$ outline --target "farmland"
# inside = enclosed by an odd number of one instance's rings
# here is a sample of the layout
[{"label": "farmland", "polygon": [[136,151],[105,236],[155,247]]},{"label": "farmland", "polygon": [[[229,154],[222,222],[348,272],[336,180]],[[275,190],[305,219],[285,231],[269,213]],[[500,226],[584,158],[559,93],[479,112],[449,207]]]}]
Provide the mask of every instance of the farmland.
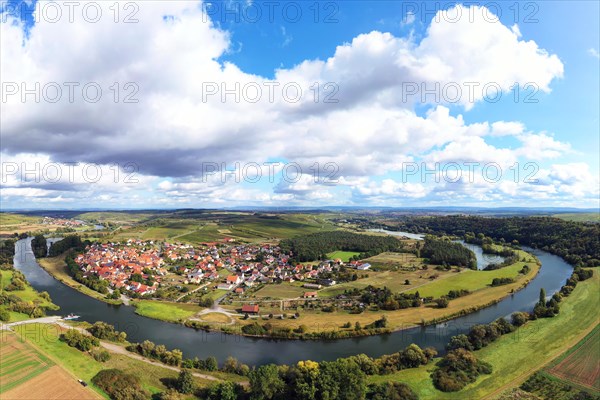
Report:
[{"label": "farmland", "polygon": [[580,385],[600,392],[600,325],[597,325],[593,331],[564,355],[560,357],[545,370],[552,375],[573,384]]},{"label": "farmland", "polygon": [[0,352],[0,394],[21,385],[49,369],[54,363],[39,352],[27,344],[20,341],[16,335],[2,331],[2,336]]}]

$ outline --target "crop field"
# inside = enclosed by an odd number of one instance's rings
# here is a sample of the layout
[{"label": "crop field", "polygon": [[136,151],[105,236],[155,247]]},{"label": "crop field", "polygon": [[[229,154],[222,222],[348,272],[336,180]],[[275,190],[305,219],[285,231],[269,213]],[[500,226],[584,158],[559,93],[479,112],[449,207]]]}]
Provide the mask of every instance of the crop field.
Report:
[{"label": "crop field", "polygon": [[46,371],[29,380],[27,384],[23,384],[2,394],[2,399],[8,400],[11,399],[38,399],[42,400],[51,399],[79,399],[83,400],[92,399],[98,399],[102,397],[90,390],[85,388],[64,370],[57,365],[51,367]]},{"label": "crop field", "polygon": [[330,253],[329,254],[328,252],[327,257],[334,260],[339,259],[340,259],[344,262],[348,262],[352,256],[357,256],[361,253],[356,252],[346,251],[335,251]]},{"label": "crop field", "polygon": [[34,378],[50,368],[54,364],[49,359],[33,348],[25,343],[21,342],[15,334],[3,332],[0,341],[0,394],[5,398],[3,393],[12,389]]},{"label": "crop field", "polygon": [[560,379],[600,391],[600,324],[592,332],[563,356],[556,361],[554,365],[547,369],[549,373]]}]

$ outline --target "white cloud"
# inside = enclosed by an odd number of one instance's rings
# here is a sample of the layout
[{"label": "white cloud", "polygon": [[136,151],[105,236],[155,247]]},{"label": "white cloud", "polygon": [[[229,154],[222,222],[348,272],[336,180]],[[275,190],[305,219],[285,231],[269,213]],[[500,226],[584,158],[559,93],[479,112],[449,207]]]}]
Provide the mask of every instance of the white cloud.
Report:
[{"label": "white cloud", "polygon": [[[468,160],[494,161],[505,165],[520,157],[535,159],[557,157],[570,148],[546,134],[525,133],[525,126],[517,121],[466,123],[462,115],[452,116],[444,98],[424,116],[415,114],[414,105],[422,102],[420,93],[406,97],[406,83],[433,85],[497,82],[506,92],[516,82],[535,82],[542,91],[550,92],[550,83],[563,75],[563,65],[557,56],[549,54],[534,42],[522,40],[518,27],[486,22],[480,8],[474,8],[475,21],[469,22],[467,9],[458,5],[464,17],[452,24],[447,18],[434,19],[421,43],[376,31],[359,35],[349,43],[341,44],[327,60],[306,60],[292,68],[276,70],[275,79],[280,85],[272,102],[268,99],[267,79],[242,70],[234,64],[216,61],[232,50],[229,33],[214,25],[196,1],[141,2],[136,24],[116,24],[108,17],[93,25],[77,17],[74,23],[39,21],[25,37],[23,26],[10,18],[1,25],[2,73],[5,82],[25,83],[28,88],[57,81],[64,88],[64,82],[96,83],[104,90],[100,102],[92,103],[78,97],[71,103],[65,93],[58,103],[22,101],[17,93],[3,103],[2,139],[3,155],[31,159],[32,153],[49,161],[95,162],[109,171],[111,163],[136,162],[143,187],[156,192],[157,202],[167,199],[184,202],[196,199],[215,201],[270,201],[332,200],[331,188],[301,180],[296,184],[275,186],[273,194],[210,178],[204,183],[200,178],[203,162],[263,162],[270,159],[284,159],[299,163],[305,173],[313,164],[335,163],[332,175],[341,187],[349,187],[357,196],[402,197],[420,198],[428,191],[422,187],[383,181],[381,185],[369,183],[369,177],[402,170],[403,164],[424,157],[429,161]],[[207,83],[234,89],[236,83],[262,87],[263,95],[257,103],[218,95],[203,97]],[[71,183],[79,193],[118,201],[123,187],[104,180],[87,189],[84,182]],[[488,136],[514,136],[524,144],[520,149],[499,148],[485,141]],[[283,99],[280,87],[291,82],[299,84],[304,95],[296,104]],[[478,89],[470,102],[466,92],[457,100],[467,111],[483,97]],[[139,103],[122,103],[123,96],[133,92],[123,86],[132,82],[139,90],[134,96]],[[67,197],[69,188],[40,189],[33,190],[53,191]],[[113,82],[119,82],[119,102],[114,102]],[[315,101],[313,82],[320,82],[319,101]],[[338,103],[324,102],[329,93]],[[140,191],[129,189],[131,198]],[[14,181],[14,189],[24,185]]]}]

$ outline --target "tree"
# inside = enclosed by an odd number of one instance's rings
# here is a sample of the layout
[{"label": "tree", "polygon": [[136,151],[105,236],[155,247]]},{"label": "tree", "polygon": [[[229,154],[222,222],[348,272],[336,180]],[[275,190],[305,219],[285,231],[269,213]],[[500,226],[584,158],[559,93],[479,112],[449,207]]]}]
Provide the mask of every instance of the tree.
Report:
[{"label": "tree", "polygon": [[469,338],[464,334],[459,334],[461,335],[452,336],[449,343],[447,344],[446,349],[449,351],[461,348],[468,350],[473,350],[473,347],[469,340]]},{"label": "tree", "polygon": [[546,304],[546,292],[544,288],[541,288],[540,291],[539,300],[538,304],[542,305],[540,306],[545,306]]},{"label": "tree", "polygon": [[207,394],[207,400],[238,400],[237,386],[232,382],[227,381],[213,386],[209,387]]},{"label": "tree", "polygon": [[4,309],[0,309],[0,321],[7,322],[10,320],[10,314],[8,310]]},{"label": "tree", "polygon": [[218,368],[218,364],[217,359],[213,356],[211,356],[207,358],[204,363],[204,369],[208,371],[216,371]]},{"label": "tree", "polygon": [[426,364],[428,360],[422,350],[419,346],[415,344],[411,344],[404,349],[400,354],[400,361],[402,365],[407,368],[416,368],[422,364]]},{"label": "tree", "polygon": [[516,312],[511,315],[511,321],[514,326],[521,326],[526,324],[529,319],[529,313],[523,312]]},{"label": "tree", "polygon": [[273,399],[282,394],[285,386],[285,384],[279,375],[279,372],[277,366],[273,364],[264,365],[254,370],[250,371],[249,376],[252,399],[266,399],[268,400]]},{"label": "tree", "polygon": [[195,387],[194,380],[192,373],[188,369],[184,369],[180,371],[175,387],[181,393],[185,394],[189,394],[193,392]]}]

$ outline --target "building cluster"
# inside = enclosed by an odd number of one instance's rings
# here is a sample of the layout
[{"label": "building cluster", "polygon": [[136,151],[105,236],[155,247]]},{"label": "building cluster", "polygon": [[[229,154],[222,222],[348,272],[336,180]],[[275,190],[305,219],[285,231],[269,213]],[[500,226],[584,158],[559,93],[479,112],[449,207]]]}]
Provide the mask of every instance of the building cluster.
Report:
[{"label": "building cluster", "polygon": [[[184,283],[197,284],[207,281],[217,281],[219,289],[234,290],[238,293],[243,293],[244,289],[258,283],[289,282],[299,281],[318,282],[318,286],[330,286],[336,283],[333,279],[326,279],[322,276],[336,271],[344,264],[341,260],[327,260],[315,265],[291,264],[289,255],[282,253],[278,245],[272,244],[233,244],[229,241],[218,243],[206,243],[198,247],[187,244],[156,243],[147,241],[129,239],[126,243],[93,244],[87,247],[85,253],[77,256],[75,260],[85,275],[94,274],[103,279],[108,280],[111,287],[132,290],[142,295],[154,293],[160,284],[166,284],[165,276],[171,271],[185,277]],[[150,277],[153,285],[147,285],[140,282],[147,282]],[[136,280],[131,279],[134,274],[138,275]]]},{"label": "building cluster", "polygon": [[69,227],[85,226],[86,224],[85,222],[77,220],[70,219],[56,218],[45,216],[44,216],[42,220],[42,224],[47,225],[55,225]]},{"label": "building cluster", "polygon": [[[167,274],[167,270],[164,266],[164,261],[160,254],[160,250],[151,242],[129,240],[126,244],[115,243],[95,244],[88,246],[85,253],[77,256],[75,261],[84,273],[84,277],[92,274],[109,282],[110,286],[116,289],[123,289],[134,291],[142,295],[154,293],[162,278]],[[145,282],[152,276],[153,284],[149,285],[144,284],[137,279],[132,279],[133,275],[139,276]]]}]

